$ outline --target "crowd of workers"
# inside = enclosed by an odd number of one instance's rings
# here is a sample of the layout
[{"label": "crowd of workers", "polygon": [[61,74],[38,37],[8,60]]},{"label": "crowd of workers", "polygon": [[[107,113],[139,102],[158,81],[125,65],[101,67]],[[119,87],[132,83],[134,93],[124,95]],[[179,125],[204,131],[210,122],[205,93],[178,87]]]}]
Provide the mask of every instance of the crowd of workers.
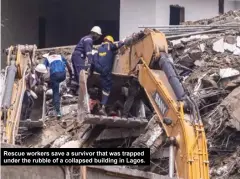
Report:
[{"label": "crowd of workers", "polygon": [[[34,71],[28,74],[26,80],[26,85],[27,89],[24,96],[22,112],[22,119],[29,119],[31,110],[33,104],[34,92],[34,88],[38,85],[43,85],[46,89],[46,84],[42,78],[43,74],[50,73],[50,82],[53,93],[53,104],[58,118],[62,117],[61,116],[59,87],[60,83],[66,79],[66,66],[70,77],[70,81],[74,81],[79,84],[79,75],[81,70],[87,70],[90,76],[93,74],[93,70],[100,74],[102,93],[102,97],[98,111],[101,115],[106,115],[105,107],[107,103],[110,93],[112,86],[112,77],[111,73],[115,54],[117,49],[124,45],[124,40],[115,43],[113,37],[109,35],[105,37],[97,52],[93,54],[93,42],[99,39],[102,35],[101,28],[95,25],[91,30],[89,35],[85,36],[80,40],[76,46],[71,58],[72,65],[74,73],[74,75],[70,66],[66,59],[62,56],[51,52],[43,55],[44,59],[44,63],[37,65]],[[129,98],[124,105],[123,115],[127,117],[128,111],[129,112],[134,100],[138,94],[135,88],[131,91],[131,87],[129,93],[132,93]]]}]

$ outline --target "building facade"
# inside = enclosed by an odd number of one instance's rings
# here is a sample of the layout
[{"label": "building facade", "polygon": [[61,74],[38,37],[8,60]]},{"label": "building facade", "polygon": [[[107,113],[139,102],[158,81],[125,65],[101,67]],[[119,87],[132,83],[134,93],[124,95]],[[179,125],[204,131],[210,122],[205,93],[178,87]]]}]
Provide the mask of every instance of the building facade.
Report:
[{"label": "building facade", "polygon": [[[40,48],[52,47],[57,46],[72,45],[77,43],[81,37],[87,34],[92,26],[97,25],[101,26],[104,35],[113,35],[116,41],[136,31],[139,31],[138,26],[143,25],[169,25],[171,19],[176,22],[178,9],[171,8],[171,5],[177,5],[181,6],[181,20],[197,20],[205,18],[209,18],[217,15],[221,12],[226,12],[230,10],[240,9],[240,0],[100,0],[93,0],[81,1],[71,0],[67,1],[59,0],[21,0],[21,4],[18,0],[1,0],[1,50],[15,44],[35,44]],[[2,60],[2,66],[6,63]],[[2,58],[7,58],[3,54]]]}]

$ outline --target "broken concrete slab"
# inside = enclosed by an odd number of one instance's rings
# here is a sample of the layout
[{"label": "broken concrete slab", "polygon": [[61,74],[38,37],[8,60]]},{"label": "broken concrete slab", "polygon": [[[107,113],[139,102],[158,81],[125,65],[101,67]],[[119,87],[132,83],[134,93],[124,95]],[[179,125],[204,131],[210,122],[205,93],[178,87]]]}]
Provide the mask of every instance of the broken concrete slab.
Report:
[{"label": "broken concrete slab", "polygon": [[59,148],[64,144],[70,140],[71,140],[72,136],[68,135],[62,135],[57,139],[55,140],[51,146],[51,148]]},{"label": "broken concrete slab", "polygon": [[112,117],[108,116],[102,116],[89,114],[84,117],[84,123],[89,124],[96,124],[109,126],[114,127],[125,127],[127,128],[138,127],[142,126],[147,125],[148,121],[147,119],[131,118]]},{"label": "broken concrete slab", "polygon": [[174,40],[170,41],[170,42],[173,47],[179,45],[177,44],[182,44],[181,41],[181,39],[177,39],[179,40]]},{"label": "broken concrete slab", "polygon": [[62,113],[62,115],[66,115],[70,113],[72,113],[78,109],[78,104],[71,104],[73,105],[69,105],[61,107]]},{"label": "broken concrete slab", "polygon": [[224,50],[226,50],[230,52],[234,52],[235,51],[237,47],[236,48],[236,44],[232,44],[224,43]]},{"label": "broken concrete slab", "polygon": [[46,128],[41,131],[35,135],[31,137],[31,140],[29,140],[25,141],[25,145],[34,147],[35,148],[41,148],[50,147],[51,144],[62,135],[67,132],[71,130],[75,127],[76,127],[75,123],[74,123],[70,121],[67,126],[68,126],[66,129],[62,127],[61,123],[55,122],[51,122],[51,124]]},{"label": "broken concrete slab", "polygon": [[200,50],[203,52],[205,51],[205,43],[204,45],[203,43],[199,45]]},{"label": "broken concrete slab", "polygon": [[157,116],[153,116],[149,122],[145,129],[145,132],[138,137],[132,144],[131,148],[150,148],[150,153],[151,155],[155,153],[158,148],[162,143],[164,138],[163,132],[164,132],[162,128],[159,123],[159,119]]},{"label": "broken concrete slab", "polygon": [[195,66],[199,66],[200,67],[204,66],[205,63],[204,60],[196,60],[194,63]]},{"label": "broken concrete slab", "polygon": [[97,141],[110,140],[126,138],[131,137],[138,137],[144,130],[144,128],[135,128],[131,129],[123,128],[109,128],[111,129],[106,129],[100,134],[96,140]]},{"label": "broken concrete slab", "polygon": [[233,53],[235,55],[236,55],[240,56],[240,48],[236,47]]},{"label": "broken concrete slab", "polygon": [[237,45],[236,43],[237,47],[239,47],[240,49],[240,36],[237,36]]},{"label": "broken concrete slab", "polygon": [[214,43],[213,44],[213,49],[215,52],[219,52],[223,53],[224,51],[224,39],[223,38],[219,40]]},{"label": "broken concrete slab", "polygon": [[219,70],[219,74],[221,78],[227,78],[239,75],[240,73],[238,70],[231,68],[224,68],[226,69],[221,69]]},{"label": "broken concrete slab", "polygon": [[231,128],[235,128],[238,131],[240,131],[240,110],[239,106],[240,102],[240,87],[239,87],[235,89],[224,99],[225,100],[221,103],[220,107],[221,105],[222,111],[225,108],[230,116],[230,118],[228,122],[227,121],[227,125],[233,127]]},{"label": "broken concrete slab", "polygon": [[69,141],[65,143],[65,144],[60,147],[61,148],[80,148],[81,143],[80,142],[79,140],[71,140],[73,141]]}]

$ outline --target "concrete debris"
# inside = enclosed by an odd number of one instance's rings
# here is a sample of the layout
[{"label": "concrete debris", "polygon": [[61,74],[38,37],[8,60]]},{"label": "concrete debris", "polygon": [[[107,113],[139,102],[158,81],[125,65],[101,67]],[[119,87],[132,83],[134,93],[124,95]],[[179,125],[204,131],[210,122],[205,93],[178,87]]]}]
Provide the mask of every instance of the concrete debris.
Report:
[{"label": "concrete debris", "polygon": [[240,48],[236,47],[234,51],[233,52],[234,55],[236,55],[240,56]]},{"label": "concrete debris", "polygon": [[74,110],[75,112],[78,108],[77,104],[71,104],[73,105],[68,105],[61,108],[62,111],[62,115],[66,115],[70,113],[74,113]]},{"label": "concrete debris", "polygon": [[58,139],[57,138],[51,146],[51,148],[59,148],[64,145],[64,144],[70,140],[71,140],[71,136],[69,135],[64,135],[60,136]]},{"label": "concrete debris", "polygon": [[[240,124],[240,110],[239,106],[240,100],[240,30],[235,28],[218,31],[206,32],[201,31],[201,35],[192,35],[174,37],[174,40],[169,40],[169,50],[178,73],[186,90],[196,102],[197,104],[206,129],[209,147],[209,151],[211,171],[211,177],[216,179],[220,176],[237,176],[237,167],[239,167],[239,148],[240,142],[239,138]],[[69,92],[68,76],[66,82],[60,84],[61,102],[61,109],[63,117],[62,121],[58,121],[51,115],[54,115],[54,109],[52,103],[52,92],[50,88],[47,92],[46,111],[47,120],[44,121],[46,126],[38,137],[35,142],[28,141],[28,144],[37,147],[66,148],[78,148],[82,145],[104,147],[108,146],[113,147],[149,147],[152,155],[157,155],[160,146],[165,150],[163,146],[165,138],[164,130],[153,116],[149,123],[149,119],[141,119],[133,117],[129,118],[123,118],[118,115],[121,110],[111,111],[114,115],[102,117],[96,114],[90,114],[86,115],[82,118],[77,119],[78,98]],[[210,19],[206,19],[194,22],[186,22],[183,24],[221,24],[233,22],[240,23],[240,10],[238,11],[231,11],[225,14]],[[62,55],[71,63],[71,54],[75,46],[43,49],[36,50],[35,62],[41,62],[43,54],[53,51]],[[141,31],[126,42],[126,46],[130,45],[145,35]],[[93,106],[92,111],[99,106],[99,100],[92,100]],[[94,141],[88,139],[95,135]],[[76,120],[82,125],[75,125]],[[161,174],[158,170],[151,168],[151,171],[157,171]],[[223,156],[222,151],[228,154]],[[217,159],[221,156],[222,162]],[[64,128],[62,123],[66,123]]]},{"label": "concrete debris", "polygon": [[237,47],[236,48],[236,44],[229,44],[225,42],[224,45],[224,50],[228,50],[230,52],[234,52],[235,51]]},{"label": "concrete debris", "polygon": [[[183,43],[181,39],[174,40],[174,43],[168,42],[172,50],[171,52],[176,65],[177,64],[185,65],[187,67],[191,66],[192,71],[181,68],[177,68],[180,76],[185,79],[182,83],[195,100],[200,110],[200,114],[204,122],[209,145],[211,173],[211,178],[220,178],[224,176],[224,178],[240,178],[236,168],[240,165],[235,161],[239,160],[239,148],[237,148],[240,144],[238,138],[239,138],[240,124],[240,110],[239,106],[240,102],[240,62],[239,58],[240,50],[240,31],[236,29],[234,30],[226,30],[222,32],[216,32],[208,35],[209,38],[199,39],[184,38],[185,43]],[[236,11],[231,11],[221,16],[215,17],[211,19],[206,19],[194,22],[187,22],[183,24],[220,24],[229,23],[233,21],[240,24],[239,18],[234,18],[240,15],[240,10]],[[173,45],[177,41],[181,43],[185,46],[184,47],[178,48]],[[217,158],[221,155],[221,161]]]},{"label": "concrete debris", "polygon": [[224,69],[220,69],[219,74],[222,79],[225,78],[236,76],[240,74],[240,72],[238,70],[230,68],[226,68]]},{"label": "concrete debris", "polygon": [[224,52],[224,42],[223,38],[217,41],[213,44],[213,50],[216,52]]},{"label": "concrete debris", "polygon": [[240,21],[239,16],[240,18],[240,10],[236,10],[234,11],[232,10],[228,12],[218,16],[208,19],[204,19],[196,21],[187,21],[181,24],[186,25],[215,25],[230,24],[239,23]]},{"label": "concrete debris", "polygon": [[79,140],[74,140],[70,141],[61,146],[60,148],[80,148],[80,144],[81,144]]},{"label": "concrete debris", "polygon": [[199,46],[201,51],[204,52],[205,50],[205,44],[200,44]]},{"label": "concrete debris", "polygon": [[240,36],[237,36],[237,47],[240,47]]}]

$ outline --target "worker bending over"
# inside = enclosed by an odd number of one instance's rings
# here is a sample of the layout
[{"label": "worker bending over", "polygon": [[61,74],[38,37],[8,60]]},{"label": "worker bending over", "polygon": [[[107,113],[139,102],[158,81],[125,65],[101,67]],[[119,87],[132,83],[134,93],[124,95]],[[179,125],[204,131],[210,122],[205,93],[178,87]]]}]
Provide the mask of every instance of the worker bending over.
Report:
[{"label": "worker bending over", "polygon": [[112,85],[112,73],[111,75],[114,58],[115,53],[117,49],[124,45],[123,41],[120,41],[116,43],[114,43],[114,40],[112,36],[106,36],[104,39],[104,41],[98,49],[98,53],[94,55],[94,61],[93,68],[96,72],[100,73],[101,83],[102,89],[102,93],[101,108],[99,111],[101,115],[106,115],[105,108],[106,103],[107,105],[108,97],[109,97]]},{"label": "worker bending over", "polygon": [[[93,41],[95,41],[99,39],[102,34],[101,32],[101,28],[97,26],[94,26],[91,30],[90,34],[81,38],[81,39],[76,46],[71,58],[72,63],[74,71],[74,78],[78,85],[79,81],[79,74],[82,69],[87,70],[92,62],[92,55]],[[89,60],[86,60],[86,56],[87,58]]]},{"label": "worker bending over", "polygon": [[60,97],[59,88],[59,84],[66,79],[66,71],[65,69],[67,66],[70,77],[72,76],[72,71],[70,66],[66,59],[60,55],[55,54],[51,52],[48,54],[46,54],[42,57],[46,58],[44,62],[45,66],[49,68],[50,70],[50,81],[53,92],[53,104],[55,108],[57,115],[58,119],[59,118],[61,117],[60,104]]},{"label": "worker bending over", "polygon": [[26,90],[24,94],[22,107],[21,114],[21,120],[25,120],[30,118],[32,109],[34,104],[34,99],[37,99],[37,96],[35,92],[37,87],[40,85],[43,85],[44,80],[43,79],[43,74],[46,74],[47,72],[46,66],[42,64],[38,64],[33,72],[30,71],[26,76]]}]

